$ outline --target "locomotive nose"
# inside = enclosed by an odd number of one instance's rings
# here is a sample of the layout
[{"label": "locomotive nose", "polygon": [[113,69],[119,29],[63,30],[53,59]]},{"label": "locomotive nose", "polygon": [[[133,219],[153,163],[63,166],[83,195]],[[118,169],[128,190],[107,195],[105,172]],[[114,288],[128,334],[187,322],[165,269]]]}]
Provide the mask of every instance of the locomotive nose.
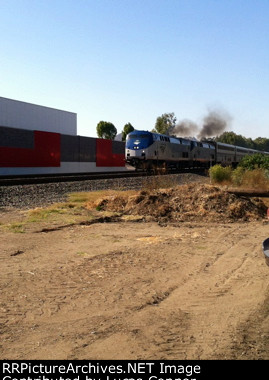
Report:
[{"label": "locomotive nose", "polygon": [[136,149],[132,150],[127,150],[127,157],[138,157],[138,158],[142,156],[143,158],[145,155],[145,151],[140,149]]}]

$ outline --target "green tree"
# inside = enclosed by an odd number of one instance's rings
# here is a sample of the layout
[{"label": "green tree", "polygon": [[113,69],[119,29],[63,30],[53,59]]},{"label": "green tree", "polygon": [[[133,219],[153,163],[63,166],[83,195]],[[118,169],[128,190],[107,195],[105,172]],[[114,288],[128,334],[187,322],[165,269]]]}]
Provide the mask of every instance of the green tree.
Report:
[{"label": "green tree", "polygon": [[171,135],[176,124],[176,120],[177,120],[174,113],[167,113],[163,114],[156,119],[155,127],[152,132],[156,132],[162,134],[169,134]]},{"label": "green tree", "polygon": [[247,138],[241,135],[237,135],[236,133],[232,132],[224,132],[224,133],[217,137],[216,140],[217,141],[229,144],[234,145],[245,147],[262,151],[269,151],[269,139],[267,138],[259,137],[253,140],[251,138]]},{"label": "green tree", "polygon": [[134,127],[130,124],[132,123],[129,123],[125,124],[125,125],[122,132],[122,141],[126,141],[126,137],[130,132],[134,131]]},{"label": "green tree", "polygon": [[260,137],[256,138],[253,142],[254,142],[254,148],[258,150],[267,151],[269,151],[269,139]]},{"label": "green tree", "polygon": [[228,144],[239,146],[243,147],[254,148],[254,144],[251,138],[246,138],[241,135],[237,135],[236,133],[232,132],[224,132],[224,133],[217,137],[216,140],[216,141]]},{"label": "green tree", "polygon": [[236,136],[237,135],[233,132],[225,132],[221,134],[222,135],[216,137],[216,141],[219,142],[220,142],[233,145],[235,144]]},{"label": "green tree", "polygon": [[97,125],[97,129],[96,127],[97,132],[97,136],[100,138],[111,139],[112,141],[115,137],[117,133],[117,129],[116,128],[112,123],[103,121],[100,121]]},{"label": "green tree", "polygon": [[250,138],[243,138],[245,139],[245,144],[246,144],[245,146],[252,149],[255,149],[255,145],[254,141]]}]

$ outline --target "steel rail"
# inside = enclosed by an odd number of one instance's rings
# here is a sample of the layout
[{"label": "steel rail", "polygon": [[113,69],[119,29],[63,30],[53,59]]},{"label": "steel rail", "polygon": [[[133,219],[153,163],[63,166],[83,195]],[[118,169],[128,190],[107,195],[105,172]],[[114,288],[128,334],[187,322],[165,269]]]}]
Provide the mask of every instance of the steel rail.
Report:
[{"label": "steel rail", "polygon": [[6,176],[0,178],[0,186],[12,186],[28,184],[42,184],[46,183],[67,182],[84,181],[88,180],[111,179],[142,176],[147,173],[131,172],[101,172],[99,173],[86,173],[80,174],[80,173],[57,175],[58,174],[48,175],[31,175],[27,176],[27,175],[17,177],[13,176]]},{"label": "steel rail", "polygon": [[191,168],[188,168],[177,171],[170,171],[163,173],[157,173],[141,171],[129,170],[131,171],[110,172],[80,173],[69,173],[60,175],[56,174],[36,175],[10,176],[6,176],[0,177],[0,186],[12,186],[30,184],[43,184],[47,183],[68,182],[83,181],[90,180],[113,179],[122,178],[141,177],[159,175],[167,175],[185,173],[199,173],[204,172],[204,169]]}]

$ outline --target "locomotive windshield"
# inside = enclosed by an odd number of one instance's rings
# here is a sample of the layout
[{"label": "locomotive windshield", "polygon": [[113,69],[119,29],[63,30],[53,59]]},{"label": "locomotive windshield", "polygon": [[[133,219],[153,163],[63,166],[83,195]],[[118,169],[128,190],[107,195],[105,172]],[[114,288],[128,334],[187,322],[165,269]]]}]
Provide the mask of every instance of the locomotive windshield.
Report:
[{"label": "locomotive windshield", "polygon": [[126,144],[126,148],[129,149],[144,149],[151,145],[153,143],[153,139],[152,134],[148,133],[144,133],[146,134],[130,134],[127,139]]}]

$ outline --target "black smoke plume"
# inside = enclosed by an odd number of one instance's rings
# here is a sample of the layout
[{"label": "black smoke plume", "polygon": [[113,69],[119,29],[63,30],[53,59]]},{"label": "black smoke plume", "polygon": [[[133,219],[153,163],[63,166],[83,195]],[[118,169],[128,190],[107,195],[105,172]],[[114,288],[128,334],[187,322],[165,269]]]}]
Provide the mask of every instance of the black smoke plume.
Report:
[{"label": "black smoke plume", "polygon": [[210,111],[208,115],[204,117],[203,121],[203,125],[197,137],[199,139],[211,137],[216,136],[218,136],[224,132],[228,126],[229,122],[230,122],[231,118],[227,113],[218,111]]},{"label": "black smoke plume", "polygon": [[201,126],[199,127],[196,123],[192,121],[187,119],[183,120],[176,124],[176,126],[170,131],[170,135],[174,135],[178,137],[195,137],[200,140],[206,138],[218,136],[226,130],[229,125],[231,118],[227,112],[223,111],[211,110],[204,118]]},{"label": "black smoke plume", "polygon": [[190,120],[185,119],[180,122],[173,128],[172,133],[173,134],[177,136],[184,137],[191,137],[196,135],[199,129],[197,124],[193,122]]}]

